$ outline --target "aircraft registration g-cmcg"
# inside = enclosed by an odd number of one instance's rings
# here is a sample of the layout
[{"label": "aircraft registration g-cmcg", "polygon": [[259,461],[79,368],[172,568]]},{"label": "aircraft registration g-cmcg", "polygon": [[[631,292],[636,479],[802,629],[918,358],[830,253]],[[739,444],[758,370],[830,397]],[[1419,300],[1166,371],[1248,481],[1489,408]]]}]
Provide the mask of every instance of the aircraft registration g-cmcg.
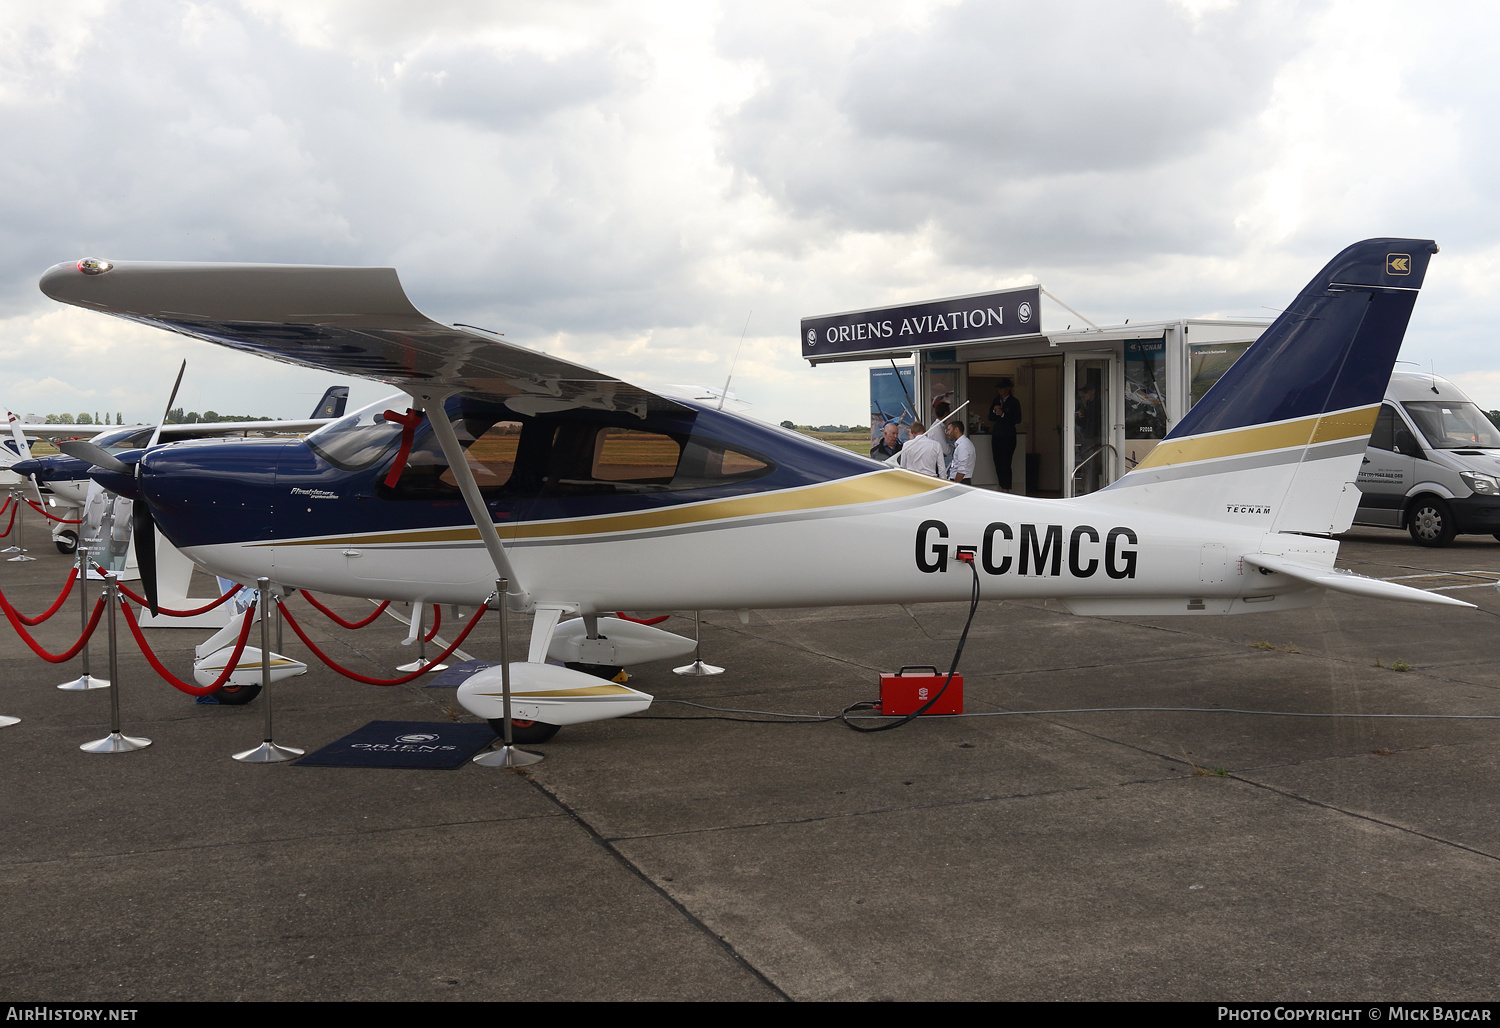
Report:
[{"label": "aircraft registration g-cmcg", "polygon": [[[731,609],[962,600],[970,596],[972,556],[984,599],[1052,597],[1082,615],[1226,614],[1299,608],[1319,601],[1327,588],[1374,597],[1473,606],[1442,596],[1334,569],[1338,541],[1358,505],[1357,471],[1435,244],[1427,240],[1370,239],[1347,248],[1322,269],[1248,351],[1138,466],[1102,491],[1070,500],[1027,498],[919,476],[711,406],[669,397],[486,334],[430,321],[409,303],[393,269],[79,261],[47,270],[40,286],[49,297],[287,362],[392,383],[412,398],[362,409],[300,441],[181,443],[145,452],[135,477],[96,471],[111,489],[136,490],[172,544],[218,575],[357,596],[478,605],[504,575],[511,609],[536,613],[528,663],[515,663],[520,716],[555,725],[615,715],[649,705],[650,696],[543,663],[548,656],[616,665],[676,655],[671,635],[599,615],[625,609]],[[474,713],[497,718],[499,677],[479,674],[459,694]]]}]

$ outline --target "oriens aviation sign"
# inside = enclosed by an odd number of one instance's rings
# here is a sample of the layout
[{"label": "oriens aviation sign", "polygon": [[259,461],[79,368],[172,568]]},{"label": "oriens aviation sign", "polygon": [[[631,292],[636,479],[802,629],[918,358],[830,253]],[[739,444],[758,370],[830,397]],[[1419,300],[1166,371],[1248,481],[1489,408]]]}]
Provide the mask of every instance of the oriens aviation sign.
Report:
[{"label": "oriens aviation sign", "polygon": [[911,304],[804,318],[801,322],[802,355],[813,362],[833,356],[975,342],[1040,334],[1040,287],[1032,287],[918,302]]}]

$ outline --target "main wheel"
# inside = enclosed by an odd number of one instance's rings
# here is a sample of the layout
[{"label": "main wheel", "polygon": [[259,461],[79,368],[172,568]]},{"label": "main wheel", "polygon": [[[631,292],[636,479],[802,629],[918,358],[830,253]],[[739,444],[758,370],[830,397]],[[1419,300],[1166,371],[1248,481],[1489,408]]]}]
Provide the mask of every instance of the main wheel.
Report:
[{"label": "main wheel", "polygon": [[64,531],[53,540],[60,553],[65,554],[72,554],[76,552],[79,540],[77,534],[71,531]]},{"label": "main wheel", "polygon": [[617,665],[603,665],[579,662],[566,662],[564,666],[569,669],[583,672],[583,673],[609,681],[616,681],[625,668]]},{"label": "main wheel", "polygon": [[1408,512],[1407,525],[1411,538],[1417,545],[1429,547],[1442,547],[1451,543],[1456,534],[1456,525],[1449,505],[1440,498],[1428,497],[1418,500]]},{"label": "main wheel", "polygon": [[210,694],[220,705],[243,705],[249,703],[258,696],[262,687],[258,685],[246,685],[242,686],[226,685],[214,693]]},{"label": "main wheel", "polygon": [[[524,720],[512,718],[512,742],[518,744],[535,744],[549,741],[559,730],[560,726],[537,721]],[[487,721],[498,738],[504,739],[504,718],[491,718]]]}]

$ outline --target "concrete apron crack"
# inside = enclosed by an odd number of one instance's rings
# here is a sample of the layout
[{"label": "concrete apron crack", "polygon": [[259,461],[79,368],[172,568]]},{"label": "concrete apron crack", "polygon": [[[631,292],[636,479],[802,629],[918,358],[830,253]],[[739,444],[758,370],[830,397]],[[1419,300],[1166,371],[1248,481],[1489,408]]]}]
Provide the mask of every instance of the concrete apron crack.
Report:
[{"label": "concrete apron crack", "polygon": [[639,866],[620,851],[611,840],[606,838],[575,810],[529,772],[517,771],[545,797],[579,826],[587,835],[619,864],[672,906],[693,926],[722,950],[736,963],[769,989],[779,999],[792,1002],[792,997],[747,959],[726,939],[715,932],[687,907],[659,885]]},{"label": "concrete apron crack", "polygon": [[[1500,860],[1500,856],[1481,849],[1368,814],[1362,813],[1246,777],[1244,772],[1227,772],[1223,777],[1259,789],[1274,793],[1295,801],[1384,827],[1492,860]],[[1114,745],[1130,749],[1175,763],[1193,766],[1191,762],[1174,755],[1160,752],[1041,716],[1033,716],[1037,720]],[[1252,770],[1264,770],[1260,767]]]}]

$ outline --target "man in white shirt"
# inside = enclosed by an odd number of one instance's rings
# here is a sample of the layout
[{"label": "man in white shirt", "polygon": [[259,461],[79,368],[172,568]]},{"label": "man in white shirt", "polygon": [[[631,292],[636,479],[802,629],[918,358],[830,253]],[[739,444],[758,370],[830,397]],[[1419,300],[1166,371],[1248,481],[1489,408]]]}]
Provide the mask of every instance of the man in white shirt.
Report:
[{"label": "man in white shirt", "polygon": [[955,482],[972,484],[975,466],[976,455],[974,446],[965,434],[965,427],[961,420],[954,419],[947,425],[947,437],[953,444],[953,455],[947,478]]},{"label": "man in white shirt", "polygon": [[921,422],[914,422],[911,427],[909,437],[902,449],[892,460],[899,466],[910,471],[936,478],[944,478],[944,462],[942,448],[939,442],[930,431],[925,434]]}]

